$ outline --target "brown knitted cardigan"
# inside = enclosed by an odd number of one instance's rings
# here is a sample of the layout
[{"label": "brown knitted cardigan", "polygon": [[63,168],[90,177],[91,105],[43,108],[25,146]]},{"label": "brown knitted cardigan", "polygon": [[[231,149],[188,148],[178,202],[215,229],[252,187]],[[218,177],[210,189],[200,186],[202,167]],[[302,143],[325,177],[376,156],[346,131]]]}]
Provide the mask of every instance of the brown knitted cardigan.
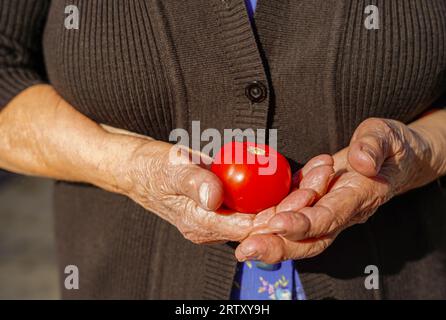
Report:
[{"label": "brown knitted cardigan", "polygon": [[[384,117],[410,122],[442,95],[446,87],[446,2],[442,0],[260,0],[255,16],[256,28],[252,29],[242,0],[54,0],[0,0],[0,107],[22,90],[35,83],[48,82],[73,106],[93,120],[165,140],[173,128],[190,128],[192,120],[201,120],[201,128],[278,128],[279,150],[289,158],[295,169],[310,158],[321,153],[332,153],[347,145],[354,130],[361,121],[369,117]],[[57,245],[62,277],[64,265],[73,264],[80,268],[80,290],[62,290],[64,298],[99,298],[176,299],[187,298],[228,299],[236,264],[231,245],[199,246],[186,241],[175,228],[123,196],[112,194],[88,185],[57,182],[55,186],[55,208]],[[343,232],[331,247],[317,257],[296,262],[308,297],[345,299],[446,298],[446,190],[439,180],[425,187],[395,198],[381,208],[366,224],[353,227]],[[364,268],[371,263],[379,267],[380,290],[366,290],[364,286]],[[364,27],[364,9],[369,3],[379,7],[380,29],[371,31]],[[77,5],[80,11],[80,26],[78,30],[64,28],[65,5]],[[255,103],[245,95],[245,88],[256,80],[266,87],[266,100]]]}]

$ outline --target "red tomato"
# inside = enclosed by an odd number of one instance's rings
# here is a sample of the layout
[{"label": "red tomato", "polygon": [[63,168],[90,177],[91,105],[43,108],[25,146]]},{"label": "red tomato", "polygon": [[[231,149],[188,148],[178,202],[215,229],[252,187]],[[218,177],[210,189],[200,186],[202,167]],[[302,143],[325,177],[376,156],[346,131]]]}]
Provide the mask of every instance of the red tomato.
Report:
[{"label": "red tomato", "polygon": [[223,184],[224,188],[224,203],[228,208],[245,213],[257,213],[265,209],[278,204],[289,193],[291,184],[291,172],[289,164],[285,157],[272,148],[264,144],[258,144],[251,142],[233,142],[225,144],[217,154],[211,167],[211,171],[219,177]]}]

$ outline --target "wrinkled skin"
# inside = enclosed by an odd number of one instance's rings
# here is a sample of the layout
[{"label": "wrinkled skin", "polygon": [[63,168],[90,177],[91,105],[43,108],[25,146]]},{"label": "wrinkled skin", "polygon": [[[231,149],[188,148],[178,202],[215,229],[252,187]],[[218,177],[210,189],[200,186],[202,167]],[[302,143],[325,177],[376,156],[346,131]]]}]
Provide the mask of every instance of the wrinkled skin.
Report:
[{"label": "wrinkled skin", "polygon": [[[312,206],[310,201],[307,206],[294,210],[288,207],[267,218],[263,228],[253,233],[238,246],[235,256],[241,261],[248,260],[259,260],[269,263],[273,263],[288,259],[302,259],[320,254],[333,242],[338,234],[348,227],[365,221],[376,212],[378,207],[396,195],[434,180],[438,175],[437,165],[431,163],[432,159],[431,151],[432,147],[424,137],[422,127],[413,129],[397,121],[384,119],[368,119],[359,126],[352,137],[350,145],[333,156],[336,174],[327,192]],[[258,219],[266,220],[259,214],[254,222]],[[306,183],[301,181],[299,187]]]},{"label": "wrinkled skin", "polygon": [[[118,128],[98,124],[79,112],[60,96],[52,86],[43,84],[29,87],[12,99],[0,113],[0,168],[21,174],[45,177],[60,180],[91,184],[108,191],[127,196],[152,212],[176,226],[185,237],[196,243],[210,243],[224,241],[240,241],[259,228],[252,215],[232,213],[219,214],[215,212],[222,202],[223,197],[221,183],[206,167],[192,164],[188,154],[182,156],[183,161],[171,161],[170,155],[173,145]],[[288,202],[300,205],[313,195],[312,191],[306,190],[290,196]],[[322,179],[319,175],[309,174],[305,183],[309,186]],[[275,212],[275,208],[269,208],[268,212]],[[324,169],[332,172],[331,167]]]},{"label": "wrinkled skin", "polygon": [[221,215],[214,212],[221,205],[223,197],[223,187],[217,177],[203,166],[194,164],[191,159],[183,154],[177,163],[170,161],[171,144],[156,141],[152,143],[142,145],[134,154],[128,175],[131,187],[127,195],[141,205],[176,226],[185,238],[195,243],[210,243],[228,240],[238,241],[243,239],[251,232],[253,224],[253,216],[243,214]]},{"label": "wrinkled skin", "polygon": [[[255,215],[232,212],[217,212],[223,200],[223,189],[220,180],[203,164],[193,164],[191,157],[191,152],[183,149],[179,157],[171,160],[172,144],[152,140],[141,145],[133,154],[132,163],[127,174],[127,195],[145,208],[176,226],[186,239],[198,244],[232,241],[241,241],[263,225]],[[333,174],[333,163],[330,156],[322,155],[309,162],[304,168],[305,178],[301,179],[301,188],[292,193],[277,207],[268,208],[262,215],[272,215],[278,210],[298,210],[314,200],[318,195],[325,192],[322,180],[328,181]],[[317,166],[314,170],[308,170],[313,166]]]},{"label": "wrinkled skin", "polygon": [[446,174],[446,110],[438,110],[422,117],[408,126],[393,120],[370,119],[361,124],[355,133],[349,147],[332,156],[321,155],[311,159],[293,179],[294,190],[278,205],[256,215],[222,212],[218,209],[223,199],[221,183],[205,166],[192,164],[189,151],[180,154],[177,160],[170,157],[173,145],[124,130],[98,124],[80,113],[67,102],[49,85],[40,84],[29,87],[12,99],[0,113],[0,168],[16,173],[91,184],[108,191],[127,196],[174,225],[188,239],[196,243],[209,243],[225,241],[242,241],[235,254],[239,260],[252,259],[274,262],[289,258],[297,259],[316,255],[324,250],[342,230],[351,225],[365,221],[383,203],[395,195],[428,183]]}]

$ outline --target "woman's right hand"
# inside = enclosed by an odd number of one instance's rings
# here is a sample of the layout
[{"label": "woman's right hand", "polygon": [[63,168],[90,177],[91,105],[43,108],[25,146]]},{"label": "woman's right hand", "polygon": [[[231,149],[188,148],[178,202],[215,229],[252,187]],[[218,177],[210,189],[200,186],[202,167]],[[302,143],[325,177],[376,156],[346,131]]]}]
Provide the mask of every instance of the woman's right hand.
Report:
[{"label": "woman's right hand", "polygon": [[244,214],[221,215],[214,212],[222,202],[223,193],[220,181],[209,171],[191,162],[176,164],[170,161],[169,154],[173,145],[123,130],[97,124],[76,110],[49,85],[35,85],[18,94],[0,113],[0,168],[22,174],[46,177],[66,181],[89,183],[108,191],[128,196],[148,210],[175,225],[186,238],[196,243],[206,243],[231,240],[235,241],[245,239],[253,227],[253,216]]},{"label": "woman's right hand", "polygon": [[130,157],[129,166],[125,173],[125,185],[124,189],[127,196],[145,208],[176,226],[186,239],[198,244],[228,241],[241,241],[249,235],[253,228],[254,215],[239,213],[223,214],[215,212],[223,202],[223,189],[222,184],[218,178],[202,164],[194,164],[188,154],[183,151],[172,158],[174,145],[160,141],[149,140],[135,149]]}]

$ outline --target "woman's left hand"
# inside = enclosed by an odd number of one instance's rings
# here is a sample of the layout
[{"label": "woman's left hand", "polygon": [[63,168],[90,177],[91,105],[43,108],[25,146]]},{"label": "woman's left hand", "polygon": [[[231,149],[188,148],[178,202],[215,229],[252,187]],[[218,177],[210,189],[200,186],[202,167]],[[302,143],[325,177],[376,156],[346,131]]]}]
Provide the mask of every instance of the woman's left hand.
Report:
[{"label": "woman's left hand", "polygon": [[377,208],[396,195],[428,183],[439,177],[432,160],[432,144],[422,126],[408,126],[395,120],[371,118],[363,122],[356,130],[348,147],[333,155],[336,175],[326,193],[312,207],[306,207],[294,212],[278,212],[268,220],[264,227],[241,242],[236,251],[236,256],[240,261],[249,260],[258,260],[268,263],[274,263],[289,259],[300,259],[317,255],[326,249],[341,231],[354,224],[363,223],[376,212]]}]

